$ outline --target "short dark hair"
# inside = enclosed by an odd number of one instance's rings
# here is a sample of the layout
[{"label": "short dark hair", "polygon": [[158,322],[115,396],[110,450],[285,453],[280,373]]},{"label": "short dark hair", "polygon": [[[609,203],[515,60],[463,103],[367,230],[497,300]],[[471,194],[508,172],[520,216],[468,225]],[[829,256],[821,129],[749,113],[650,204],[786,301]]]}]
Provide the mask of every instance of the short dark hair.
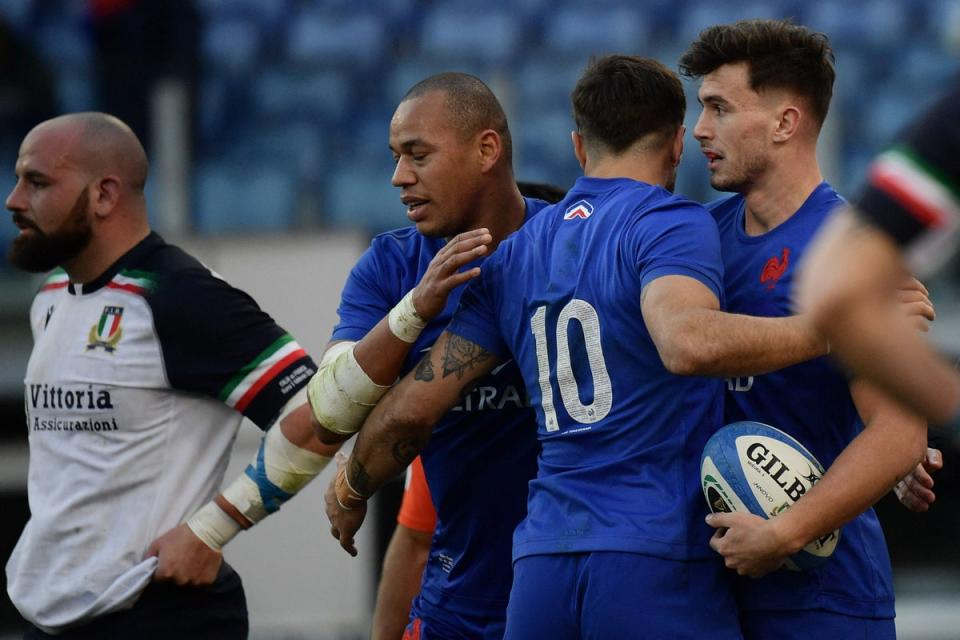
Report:
[{"label": "short dark hair", "polygon": [[758,92],[765,88],[791,89],[808,100],[818,124],[822,125],[828,113],[835,77],[834,63],[835,57],[826,35],[792,23],[788,20],[743,20],[732,24],[712,26],[702,31],[679,60],[679,70],[685,76],[695,78],[705,76],[725,64],[748,62],[750,87]]},{"label": "short dark hair", "polygon": [[430,92],[437,91],[445,94],[447,106],[451,116],[451,126],[462,133],[464,137],[472,136],[486,129],[491,129],[497,132],[500,137],[505,159],[508,165],[512,163],[512,140],[505,113],[499,101],[487,85],[477,77],[469,74],[457,72],[446,72],[433,75],[417,83],[405,94],[402,101],[418,98]]},{"label": "short dark hair", "polygon": [[639,140],[651,134],[658,134],[654,141],[658,146],[678,130],[684,119],[686,102],[682,86],[677,76],[667,67],[653,59],[621,55],[610,55],[592,61],[579,80],[571,95],[573,115],[577,128],[588,144],[598,143],[613,153],[621,153]]}]

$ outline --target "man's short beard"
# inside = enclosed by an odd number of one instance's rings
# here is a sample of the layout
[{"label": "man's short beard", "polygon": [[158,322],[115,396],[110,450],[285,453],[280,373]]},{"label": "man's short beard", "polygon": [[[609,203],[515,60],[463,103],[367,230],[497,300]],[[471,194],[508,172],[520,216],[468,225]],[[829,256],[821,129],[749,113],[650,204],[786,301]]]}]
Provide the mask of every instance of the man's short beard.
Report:
[{"label": "man's short beard", "polygon": [[92,238],[92,228],[90,224],[85,189],[79,195],[67,218],[59,229],[46,234],[36,226],[32,226],[32,233],[21,234],[13,239],[8,257],[10,264],[24,271],[35,273],[47,272],[73,259],[88,246]]},{"label": "man's short beard", "polygon": [[713,188],[718,191],[744,194],[757,182],[758,178],[764,174],[769,164],[767,156],[763,155],[751,156],[746,165],[736,176],[727,176],[720,180],[716,174],[710,176],[710,183]]}]

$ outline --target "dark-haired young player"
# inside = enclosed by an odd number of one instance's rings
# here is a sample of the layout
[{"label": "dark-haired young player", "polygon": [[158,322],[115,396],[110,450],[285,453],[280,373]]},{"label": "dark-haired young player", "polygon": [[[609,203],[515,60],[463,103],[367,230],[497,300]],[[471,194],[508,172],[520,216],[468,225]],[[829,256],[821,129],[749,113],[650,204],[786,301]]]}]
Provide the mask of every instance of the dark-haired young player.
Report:
[{"label": "dark-haired young player", "polygon": [[[926,426],[861,381],[851,380],[827,358],[819,358],[778,371],[727,381],[726,421],[757,420],[786,431],[805,445],[829,471],[813,492],[819,500],[801,500],[786,515],[766,521],[746,514],[711,515],[712,525],[729,529],[711,543],[738,572],[757,576],[777,568],[786,556],[844,524],[833,558],[821,568],[803,573],[779,571],[759,579],[739,578],[736,591],[746,638],[808,638],[812,629],[822,636],[878,639],[895,637],[891,568],[881,528],[870,506],[916,466],[926,451]],[[834,79],[833,54],[825,36],[783,20],[755,20],[706,28],[679,61],[683,74],[703,79],[698,95],[703,108],[693,133],[707,159],[713,187],[738,194],[708,205],[719,225],[724,265],[724,287],[728,312],[780,318],[792,315],[793,278],[813,235],[844,201],[823,179],[816,160],[816,141],[828,109]],[[914,296],[922,312],[931,312],[921,291],[905,291],[904,296]]]}]

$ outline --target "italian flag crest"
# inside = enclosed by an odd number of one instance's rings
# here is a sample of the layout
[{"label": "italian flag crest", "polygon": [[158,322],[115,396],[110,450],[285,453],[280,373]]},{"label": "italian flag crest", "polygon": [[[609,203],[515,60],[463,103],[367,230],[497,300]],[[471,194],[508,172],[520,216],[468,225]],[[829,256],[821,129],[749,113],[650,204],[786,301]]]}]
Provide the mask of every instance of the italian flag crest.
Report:
[{"label": "italian flag crest", "polygon": [[98,322],[91,327],[88,337],[87,351],[91,351],[101,346],[107,353],[113,353],[116,349],[117,344],[122,336],[121,320],[123,312],[123,307],[117,306],[105,306]]}]

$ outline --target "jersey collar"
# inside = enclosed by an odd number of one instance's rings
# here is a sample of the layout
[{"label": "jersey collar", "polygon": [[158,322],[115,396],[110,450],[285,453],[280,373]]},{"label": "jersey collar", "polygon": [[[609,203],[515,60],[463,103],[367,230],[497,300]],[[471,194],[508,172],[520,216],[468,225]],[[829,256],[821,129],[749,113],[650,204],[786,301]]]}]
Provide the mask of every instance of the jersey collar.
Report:
[{"label": "jersey collar", "polygon": [[161,236],[152,230],[146,237],[121,257],[99,276],[90,282],[81,284],[69,283],[68,290],[71,295],[86,295],[94,293],[103,287],[115,277],[120,270],[128,266],[140,263],[143,257],[165,243]]}]

